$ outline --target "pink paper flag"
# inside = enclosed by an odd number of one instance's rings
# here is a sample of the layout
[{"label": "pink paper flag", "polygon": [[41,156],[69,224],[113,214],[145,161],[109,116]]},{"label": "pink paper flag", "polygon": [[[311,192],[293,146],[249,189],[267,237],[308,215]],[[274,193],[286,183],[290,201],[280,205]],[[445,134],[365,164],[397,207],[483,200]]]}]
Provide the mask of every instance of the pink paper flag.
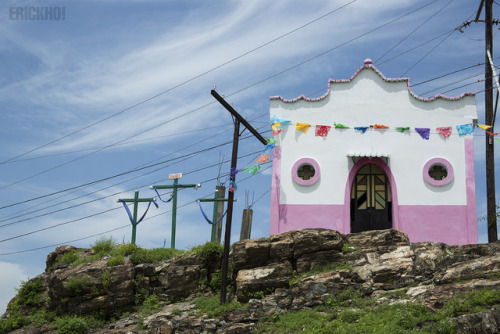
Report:
[{"label": "pink paper flag", "polygon": [[325,137],[327,136],[329,131],[331,128],[331,126],[320,125],[316,125],[316,129],[315,136]]},{"label": "pink paper flag", "polygon": [[256,162],[260,162],[264,163],[269,161],[270,154],[264,154],[260,156],[256,161]]},{"label": "pink paper flag", "polygon": [[435,129],[445,138],[447,138],[451,135],[452,131],[452,127],[450,126],[448,127],[439,127]]}]

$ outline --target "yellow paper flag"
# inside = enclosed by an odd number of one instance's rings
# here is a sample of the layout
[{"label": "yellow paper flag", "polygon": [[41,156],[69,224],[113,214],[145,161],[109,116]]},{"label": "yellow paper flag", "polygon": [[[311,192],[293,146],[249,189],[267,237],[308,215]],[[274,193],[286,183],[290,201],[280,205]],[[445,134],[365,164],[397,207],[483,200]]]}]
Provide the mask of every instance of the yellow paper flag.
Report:
[{"label": "yellow paper flag", "polygon": [[310,128],[311,124],[307,123],[301,123],[297,122],[296,125],[296,129],[303,132],[303,133],[307,133],[308,129]]},{"label": "yellow paper flag", "polygon": [[279,127],[281,124],[280,122],[277,122],[272,125],[272,129],[273,131],[277,131]]},{"label": "yellow paper flag", "polygon": [[490,129],[492,126],[490,125],[486,125],[477,123],[477,127],[478,125],[481,129],[486,130]]}]

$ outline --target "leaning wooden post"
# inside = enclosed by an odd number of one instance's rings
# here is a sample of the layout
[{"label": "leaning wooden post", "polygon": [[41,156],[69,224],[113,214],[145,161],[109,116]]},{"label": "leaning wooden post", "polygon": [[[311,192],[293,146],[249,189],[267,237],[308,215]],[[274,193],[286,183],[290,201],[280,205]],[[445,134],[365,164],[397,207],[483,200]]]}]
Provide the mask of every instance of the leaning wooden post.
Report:
[{"label": "leaning wooden post", "polygon": [[[216,221],[218,222],[215,227],[215,242],[219,244],[221,244],[222,230],[223,223],[222,218],[224,214],[224,203],[222,202],[218,202],[217,205],[217,212]],[[225,198],[225,186],[221,185],[217,186],[216,185],[218,199],[219,198]]]},{"label": "leaning wooden post", "polygon": [[[240,123],[254,135],[263,145],[267,145],[267,141],[231,106],[214,90],[211,90],[211,95],[215,98],[233,115],[234,127],[233,141],[231,165],[231,171],[235,171],[237,164],[238,144],[240,133],[239,134]],[[221,290],[220,303],[225,305],[226,299],[227,277],[229,261],[230,235],[231,231],[234,192],[230,191],[228,195],[228,203],[226,223],[224,245],[222,268],[222,277]],[[235,173],[231,173],[230,182],[235,183]]]}]

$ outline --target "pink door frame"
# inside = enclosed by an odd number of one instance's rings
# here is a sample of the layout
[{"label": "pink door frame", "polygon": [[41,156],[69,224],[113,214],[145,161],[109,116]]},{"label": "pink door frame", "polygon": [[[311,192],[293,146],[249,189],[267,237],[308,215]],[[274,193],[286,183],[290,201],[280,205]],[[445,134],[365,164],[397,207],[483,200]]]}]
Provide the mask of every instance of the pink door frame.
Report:
[{"label": "pink door frame", "polygon": [[392,173],[388,165],[380,158],[372,158],[364,157],[357,161],[352,168],[348,176],[345,189],[344,212],[344,224],[342,233],[347,234],[351,232],[351,217],[350,213],[351,193],[352,185],[355,177],[360,168],[367,164],[373,164],[381,168],[387,176],[389,181],[392,199],[392,228],[400,230],[399,221],[399,215],[397,191],[396,184]]}]

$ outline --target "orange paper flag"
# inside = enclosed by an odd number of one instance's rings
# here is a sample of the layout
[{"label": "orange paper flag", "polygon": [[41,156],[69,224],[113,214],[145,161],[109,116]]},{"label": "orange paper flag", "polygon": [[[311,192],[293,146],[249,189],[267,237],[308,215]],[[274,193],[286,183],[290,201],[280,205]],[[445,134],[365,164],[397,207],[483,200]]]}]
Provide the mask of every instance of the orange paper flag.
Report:
[{"label": "orange paper flag", "polygon": [[264,163],[269,161],[270,154],[264,154],[260,156],[256,161],[256,162],[260,162]]},{"label": "orange paper flag", "polygon": [[389,127],[384,125],[376,124],[372,127],[374,127],[374,129],[388,129]]}]

